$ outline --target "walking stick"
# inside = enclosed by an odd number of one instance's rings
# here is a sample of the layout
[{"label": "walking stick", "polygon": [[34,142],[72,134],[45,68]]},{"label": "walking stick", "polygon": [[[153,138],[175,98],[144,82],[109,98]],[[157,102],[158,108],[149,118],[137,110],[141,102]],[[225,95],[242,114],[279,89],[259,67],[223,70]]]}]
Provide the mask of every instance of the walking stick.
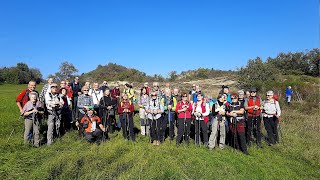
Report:
[{"label": "walking stick", "polygon": [[183,138],[185,142],[186,140],[185,134],[187,134],[186,129],[187,124],[186,121],[186,112],[184,112],[184,125]]},{"label": "walking stick", "polygon": [[[150,131],[151,131],[152,126],[151,128],[152,124],[153,126],[154,120],[154,115],[155,114],[151,113],[152,117],[150,127]],[[151,132],[150,132],[149,137],[149,143],[151,143]]]},{"label": "walking stick", "polygon": [[170,134],[171,122],[170,124],[171,118],[171,112],[169,108],[168,112],[168,116],[169,126],[169,137],[170,141],[169,139],[170,143],[171,145],[171,139]]},{"label": "walking stick", "polygon": [[130,122],[129,115],[127,112],[126,114],[127,118],[126,116],[127,124],[127,128],[128,132],[127,130],[128,134],[128,139],[131,139],[129,138],[133,136],[134,135],[130,134]]},{"label": "walking stick", "polygon": [[233,119],[234,123],[233,121],[234,126],[234,130],[233,135],[234,135],[233,140],[234,149],[236,149],[236,145],[237,131],[237,118],[235,117],[233,117]]}]

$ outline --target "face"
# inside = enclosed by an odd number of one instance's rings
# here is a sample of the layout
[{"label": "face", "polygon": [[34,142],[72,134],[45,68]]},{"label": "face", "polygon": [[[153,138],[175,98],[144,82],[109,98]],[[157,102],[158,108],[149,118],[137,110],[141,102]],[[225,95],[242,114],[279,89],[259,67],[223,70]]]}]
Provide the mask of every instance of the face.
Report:
[{"label": "face", "polygon": [[251,91],[250,94],[250,96],[255,97],[256,95],[256,91]]},{"label": "face", "polygon": [[179,93],[178,89],[174,89],[174,95],[178,95],[178,91]]},{"label": "face", "polygon": [[188,97],[187,98],[187,94],[183,94],[182,99],[182,100],[186,101]]},{"label": "face", "polygon": [[273,99],[273,96],[271,95],[266,95],[267,99],[269,100]]},{"label": "face", "polygon": [[88,93],[89,89],[88,88],[84,88],[83,90],[83,94],[88,95],[89,91]]},{"label": "face", "polygon": [[157,97],[158,96],[154,93],[151,94],[152,99],[156,99]]},{"label": "face", "polygon": [[117,89],[119,89],[119,84],[118,84],[114,87]]},{"label": "face", "polygon": [[167,97],[171,96],[171,91],[166,91],[165,93]]},{"label": "face", "polygon": [[51,93],[57,93],[58,91],[57,92],[58,87],[56,86],[51,86]]},{"label": "face", "polygon": [[128,98],[127,94],[124,94],[123,96],[123,100],[128,100]]},{"label": "face", "polygon": [[79,81],[79,77],[75,77],[75,81],[78,82]]},{"label": "face", "polygon": [[197,100],[200,101],[202,101],[202,97],[203,98],[201,94],[198,94],[197,96]]},{"label": "face", "polygon": [[37,100],[37,96],[35,95],[31,95],[30,98],[31,102],[36,102]]},{"label": "face", "polygon": [[98,89],[99,85],[98,83],[94,83],[94,89]]},{"label": "face", "polygon": [[143,94],[147,94],[145,93],[147,92],[145,88],[143,88],[142,91]]},{"label": "face", "polygon": [[223,92],[224,90],[224,93],[228,94],[229,92],[229,88],[224,88]]},{"label": "face", "polygon": [[66,82],[65,81],[61,81],[60,86],[62,88],[64,88],[66,86]]},{"label": "face", "polygon": [[107,82],[105,81],[103,81],[103,85],[107,85]]},{"label": "face", "polygon": [[218,99],[220,102],[224,102],[224,96],[222,96]]},{"label": "face", "polygon": [[239,99],[243,99],[244,98],[244,94],[239,94]]},{"label": "face", "polygon": [[52,84],[53,82],[53,78],[49,78],[48,81],[49,84]]},{"label": "face", "polygon": [[227,97],[226,93],[225,95],[224,93],[223,95],[222,98],[223,96],[223,101],[226,101]]},{"label": "face", "polygon": [[61,94],[66,95],[67,93],[66,89],[62,89],[61,92]]},{"label": "face", "polygon": [[193,85],[192,88],[194,91],[196,89],[196,85]]},{"label": "face", "polygon": [[93,114],[93,110],[89,110],[87,111],[88,115],[92,115]]},{"label": "face", "polygon": [[166,83],[166,87],[170,87],[170,83]]},{"label": "face", "polygon": [[196,90],[197,92],[201,91],[200,86],[196,86]]},{"label": "face", "polygon": [[238,101],[238,97],[236,96],[231,96],[232,103],[233,102],[237,102]]},{"label": "face", "polygon": [[30,91],[34,91],[36,87],[36,83],[35,82],[31,82],[28,84],[28,88]]},{"label": "face", "polygon": [[248,91],[246,91],[246,97],[250,97],[250,92]]},{"label": "face", "polygon": [[158,90],[159,88],[157,84],[154,84],[153,87],[155,90]]},{"label": "face", "polygon": [[104,92],[105,97],[106,96],[109,96],[110,94],[110,90],[106,89]]}]

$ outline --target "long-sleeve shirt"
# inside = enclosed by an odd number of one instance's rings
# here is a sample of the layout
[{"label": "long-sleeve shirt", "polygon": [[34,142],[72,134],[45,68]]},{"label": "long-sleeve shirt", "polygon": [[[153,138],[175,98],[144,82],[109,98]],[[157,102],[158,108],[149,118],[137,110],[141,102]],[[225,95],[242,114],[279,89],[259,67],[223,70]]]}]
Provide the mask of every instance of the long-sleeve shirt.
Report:
[{"label": "long-sleeve shirt", "polygon": [[103,96],[103,94],[102,90],[98,89],[94,90],[96,89],[90,89],[88,93],[91,97],[92,95],[93,103],[95,106],[96,107],[99,105],[100,101],[100,100]]},{"label": "long-sleeve shirt", "polygon": [[93,100],[91,96],[83,94],[78,97],[77,106],[79,110],[82,114],[85,114],[85,111],[83,111],[83,107],[86,106],[93,106],[94,104],[93,105]]},{"label": "long-sleeve shirt", "polygon": [[[191,118],[191,113],[193,109],[192,106],[192,104],[187,101],[185,102],[181,101],[177,103],[176,111],[178,114],[178,118]],[[182,107],[186,105],[187,107],[188,105],[187,110],[186,112],[181,112],[179,113],[178,111],[183,109]]]},{"label": "long-sleeve shirt", "polygon": [[138,102],[139,107],[140,106],[144,106],[144,108],[147,108],[149,100],[149,96],[147,95],[143,96],[145,95],[141,95],[140,97],[139,95]]},{"label": "long-sleeve shirt", "polygon": [[148,104],[146,108],[146,110],[150,110],[151,112],[160,110],[160,113],[154,114],[148,113],[147,116],[149,119],[158,119],[160,118],[162,113],[164,112],[164,108],[159,99],[151,99]]},{"label": "long-sleeve shirt", "polygon": [[265,101],[264,103],[264,107],[263,112],[264,110],[263,116],[266,117],[274,117],[272,116],[276,115],[280,116],[281,115],[281,111],[280,106],[278,101],[273,100],[271,101]]},{"label": "long-sleeve shirt", "polygon": [[294,93],[293,92],[291,89],[287,88],[286,91],[286,96],[290,96]]},{"label": "long-sleeve shirt", "polygon": [[209,103],[205,103],[205,112],[203,112],[202,105],[204,103],[198,104],[200,103],[195,103],[193,107],[192,114],[199,113],[200,113],[203,115],[199,117],[196,117],[197,120],[204,120],[204,117],[209,115],[210,112]]},{"label": "long-sleeve shirt", "polygon": [[62,99],[58,93],[56,94],[52,94],[51,92],[47,94],[46,93],[45,100],[46,106],[48,110],[52,110],[61,109],[64,103],[63,99]]}]

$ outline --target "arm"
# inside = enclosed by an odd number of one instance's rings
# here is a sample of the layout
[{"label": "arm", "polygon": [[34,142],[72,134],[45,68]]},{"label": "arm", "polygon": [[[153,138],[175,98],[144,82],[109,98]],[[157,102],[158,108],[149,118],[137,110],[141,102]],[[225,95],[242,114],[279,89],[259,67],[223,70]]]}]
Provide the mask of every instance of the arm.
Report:
[{"label": "arm", "polygon": [[281,115],[281,111],[280,106],[278,101],[276,101],[276,113],[279,118]]},{"label": "arm", "polygon": [[20,94],[18,95],[16,99],[16,103],[18,107],[21,114],[23,113],[23,108],[21,104],[22,100],[26,93],[26,90],[22,90]]}]

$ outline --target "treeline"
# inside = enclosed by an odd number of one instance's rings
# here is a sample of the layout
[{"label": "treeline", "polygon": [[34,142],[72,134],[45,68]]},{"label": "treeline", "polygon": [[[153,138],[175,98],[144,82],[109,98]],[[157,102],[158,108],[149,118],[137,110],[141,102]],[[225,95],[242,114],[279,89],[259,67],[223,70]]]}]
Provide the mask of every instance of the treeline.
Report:
[{"label": "treeline", "polygon": [[118,81],[116,80],[125,81],[139,82],[154,81],[158,81],[162,82],[166,79],[160,75],[149,76],[145,73],[140,71],[136,69],[124,67],[124,66],[116,64],[117,63],[110,63],[104,66],[100,65],[94,70],[87,73],[85,73],[81,75],[81,79],[88,81],[96,81],[100,82],[101,80],[112,81]]},{"label": "treeline", "polygon": [[40,83],[42,80],[42,75],[39,69],[35,68],[29,68],[27,64],[23,63],[17,63],[17,65],[13,67],[6,67],[0,68],[0,83],[20,84],[25,84],[32,80],[37,81],[35,82]]},{"label": "treeline", "polygon": [[205,79],[214,78],[224,76],[230,76],[235,75],[235,71],[231,71],[231,70],[228,71],[218,70],[211,68],[212,69],[206,68],[199,68],[195,70],[182,71],[179,75],[176,71],[171,71],[169,74],[169,79],[170,81],[183,80],[188,80]]},{"label": "treeline", "polygon": [[319,77],[320,50],[317,48],[309,51],[304,52],[288,53],[279,53],[277,57],[273,58],[269,57],[265,62],[259,57],[249,60],[246,66],[238,70],[238,80],[240,88],[248,88],[254,86],[261,88],[269,82],[282,80],[280,75],[307,75],[317,77]]}]

